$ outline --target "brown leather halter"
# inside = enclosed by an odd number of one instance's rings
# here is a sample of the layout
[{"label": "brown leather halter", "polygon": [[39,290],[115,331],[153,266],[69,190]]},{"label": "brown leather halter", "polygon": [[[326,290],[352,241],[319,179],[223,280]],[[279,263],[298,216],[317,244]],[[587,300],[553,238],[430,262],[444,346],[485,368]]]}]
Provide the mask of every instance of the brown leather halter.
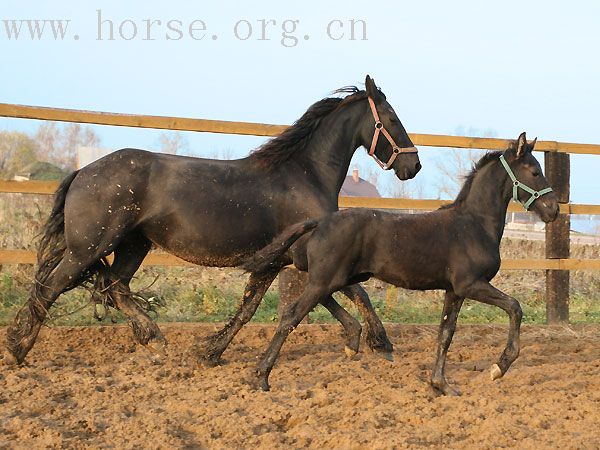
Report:
[{"label": "brown leather halter", "polygon": [[[375,129],[369,153],[383,170],[390,170],[392,165],[399,153],[417,153],[417,148],[413,146],[413,147],[400,148],[395,142],[380,120],[375,104],[372,98],[368,96],[368,100],[375,122]],[[375,154],[375,150],[380,133],[384,135],[392,147],[392,153],[387,163],[384,163],[379,160]]]}]

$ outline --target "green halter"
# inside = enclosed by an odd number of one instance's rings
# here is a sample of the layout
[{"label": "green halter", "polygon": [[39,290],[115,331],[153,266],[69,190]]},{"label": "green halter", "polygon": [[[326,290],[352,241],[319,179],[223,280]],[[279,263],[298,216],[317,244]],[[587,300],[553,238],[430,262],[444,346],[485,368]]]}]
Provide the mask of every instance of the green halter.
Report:
[{"label": "green halter", "polygon": [[[523,183],[519,182],[503,156],[504,155],[500,155],[499,159],[511,179],[513,183],[513,198],[516,202],[521,203],[525,210],[528,210],[531,205],[535,200],[544,195],[552,191],[552,187],[548,187],[539,191],[536,191]],[[525,203],[521,202],[518,198],[518,189],[520,188],[532,195]]]}]

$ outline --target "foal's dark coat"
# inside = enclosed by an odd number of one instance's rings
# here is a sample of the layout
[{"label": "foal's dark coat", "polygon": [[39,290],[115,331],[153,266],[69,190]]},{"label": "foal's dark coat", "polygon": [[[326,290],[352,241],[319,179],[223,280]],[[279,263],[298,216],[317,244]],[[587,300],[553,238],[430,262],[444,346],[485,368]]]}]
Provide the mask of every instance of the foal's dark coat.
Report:
[{"label": "foal's dark coat", "polygon": [[[289,225],[310,218],[320,217],[337,209],[338,195],[352,157],[357,147],[370,145],[374,129],[374,121],[366,96],[374,99],[383,123],[401,147],[413,147],[412,142],[383,94],[367,75],[365,92],[349,87],[338,92],[349,94],[344,98],[327,98],[316,103],[291,127],[246,158],[233,161],[219,161],[151,153],[134,149],[124,149],[107,156],[72,174],[64,180],[56,194],[54,209],[46,225],[38,254],[39,268],[31,297],[18,314],[7,334],[7,348],[17,362],[21,363],[34,343],[48,310],[61,293],[91,279],[102,289],[106,304],[119,308],[132,322],[135,337],[142,344],[165,342],[159,329],[132,298],[128,288],[131,279],[153,244],[190,262],[211,266],[234,266],[264,246]],[[249,277],[242,303],[248,307],[232,319],[225,329],[208,343],[205,357],[215,363],[237,331],[251,318],[262,297],[279,271],[275,269]],[[371,345],[389,350],[391,345],[362,288],[356,286],[344,291],[358,304],[367,316]],[[350,337],[349,345],[357,351],[361,326],[330,297],[323,302],[346,328]],[[392,167],[399,179],[411,178],[421,169],[417,153],[399,154]],[[375,153],[386,162],[393,151],[387,141],[380,140]],[[103,258],[114,251],[116,257],[110,267]]]},{"label": "foal's dark coat", "polygon": [[[319,301],[345,285],[365,280],[372,276],[400,287],[419,290],[442,289],[446,291],[437,358],[432,377],[433,386],[445,394],[457,393],[446,381],[444,374],[445,357],[455,329],[456,320],[464,298],[470,298],[502,308],[510,316],[510,329],[507,346],[497,364],[492,367],[492,378],[498,378],[504,374],[519,354],[519,330],[522,313],[518,302],[495,288],[489,283],[500,268],[499,247],[504,228],[507,207],[512,195],[512,182],[499,160],[501,152],[492,152],[481,158],[467,179],[454,203],[431,213],[411,215],[401,215],[366,209],[347,210],[332,214],[318,221],[306,223],[303,227],[290,228],[287,233],[247,261],[244,267],[256,273],[269,269],[271,263],[301,235],[316,227],[309,238],[295,244],[291,251],[296,268],[309,272],[309,284],[296,303],[290,306],[258,368],[262,389],[268,389],[268,377],[280,349],[288,334]],[[502,153],[519,180],[537,191],[548,186],[538,163],[531,153],[533,145],[527,144],[524,132],[515,144]],[[559,212],[555,194],[551,193],[536,199],[531,208],[546,222],[554,220]],[[519,200],[526,200],[530,195],[520,193]]]}]

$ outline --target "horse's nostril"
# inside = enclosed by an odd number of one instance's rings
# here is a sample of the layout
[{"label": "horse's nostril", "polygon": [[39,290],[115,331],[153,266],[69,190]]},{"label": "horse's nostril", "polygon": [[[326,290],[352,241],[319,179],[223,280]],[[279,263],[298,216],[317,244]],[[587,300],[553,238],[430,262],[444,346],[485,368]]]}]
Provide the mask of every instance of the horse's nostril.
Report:
[{"label": "horse's nostril", "polygon": [[421,163],[419,162],[417,162],[415,166],[415,168],[416,172],[420,171],[422,167]]}]

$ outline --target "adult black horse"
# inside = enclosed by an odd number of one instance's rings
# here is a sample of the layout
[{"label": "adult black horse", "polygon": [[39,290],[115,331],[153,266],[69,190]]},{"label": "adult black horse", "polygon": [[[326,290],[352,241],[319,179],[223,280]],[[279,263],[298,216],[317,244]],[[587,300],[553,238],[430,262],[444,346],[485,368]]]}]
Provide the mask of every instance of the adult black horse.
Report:
[{"label": "adult black horse", "polygon": [[318,221],[313,220],[289,228],[270,245],[249,259],[244,266],[255,273],[273,270],[297,238],[313,230],[312,234],[290,250],[295,266],[309,273],[308,285],[296,302],[291,303],[281,319],[276,333],[257,370],[261,389],[269,390],[268,377],[286,337],[320,300],[346,285],[363,281],[373,276],[400,287],[416,290],[442,289],[446,291],[438,342],[438,351],[431,381],[434,388],[444,394],[454,395],[459,393],[446,382],[444,372],[446,355],[453,336],[458,315],[464,299],[469,298],[503,309],[509,315],[510,325],[507,344],[497,364],[492,365],[491,379],[502,377],[519,355],[519,335],[522,312],[518,301],[489,284],[500,268],[500,243],[504,230],[507,207],[511,198],[522,203],[526,210],[530,208],[546,223],[555,220],[559,212],[557,200],[542,173],[539,163],[531,153],[536,142],[527,143],[525,132],[503,152],[491,152],[482,157],[471,172],[454,202],[433,212],[423,214],[401,215],[366,209],[341,211]]},{"label": "adult black horse", "polygon": [[[317,218],[338,209],[338,195],[352,157],[357,148],[365,145],[381,167],[392,169],[401,180],[413,178],[421,167],[415,148],[396,114],[372,79],[367,75],[365,92],[351,87],[339,90],[345,97],[326,98],[312,105],[297,122],[243,160],[219,161],[159,154],[133,149],[123,149],[105,157],[68,176],[57,190],[54,207],[46,224],[38,252],[39,266],[30,298],[15,318],[7,333],[7,361],[21,363],[34,343],[48,310],[61,293],[93,280],[108,305],[120,309],[129,319],[138,342],[151,348],[162,347],[165,341],[159,329],[130,294],[129,283],[153,244],[185,260],[199,265],[225,267],[235,266],[267,244],[289,225],[311,218]],[[252,316],[262,297],[279,271],[275,270],[250,276],[242,301],[248,307],[231,319],[224,329],[207,342],[203,358],[216,364],[222,353],[235,334]],[[354,286],[344,292],[359,305],[368,325],[368,342],[372,348],[390,351],[391,345],[362,287]],[[323,303],[346,328],[349,348],[358,352],[361,325],[329,296]],[[112,252],[116,255],[111,266],[104,258]]]}]

